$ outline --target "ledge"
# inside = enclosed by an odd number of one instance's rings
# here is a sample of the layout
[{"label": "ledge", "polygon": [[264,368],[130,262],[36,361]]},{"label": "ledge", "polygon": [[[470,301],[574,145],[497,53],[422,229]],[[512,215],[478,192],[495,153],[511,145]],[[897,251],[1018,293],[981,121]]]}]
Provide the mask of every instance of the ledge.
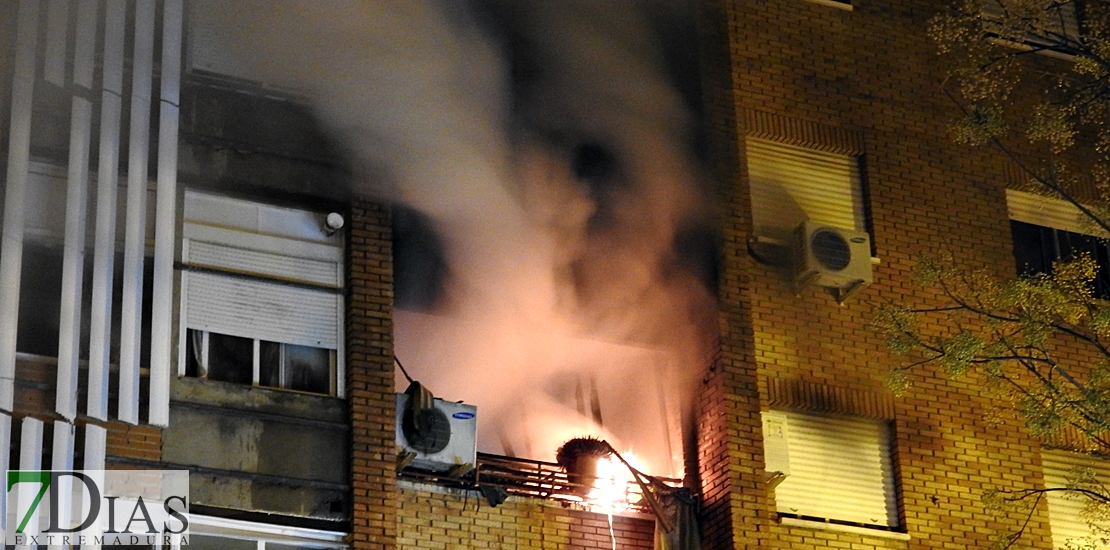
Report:
[{"label": "ledge", "polygon": [[800,527],[821,530],[843,532],[878,538],[906,541],[911,540],[910,534],[906,533],[846,525],[793,518],[784,517],[779,520],[782,525]]},{"label": "ledge", "polygon": [[347,425],[346,401],[341,398],[300,392],[184,377],[177,377],[171,381],[171,406],[187,406],[238,411],[244,414],[280,417],[288,421],[295,419],[325,423]]},{"label": "ledge", "polygon": [[840,2],[833,0],[805,0],[811,3],[818,4],[843,10],[848,11],[853,11],[853,6],[848,3]]}]

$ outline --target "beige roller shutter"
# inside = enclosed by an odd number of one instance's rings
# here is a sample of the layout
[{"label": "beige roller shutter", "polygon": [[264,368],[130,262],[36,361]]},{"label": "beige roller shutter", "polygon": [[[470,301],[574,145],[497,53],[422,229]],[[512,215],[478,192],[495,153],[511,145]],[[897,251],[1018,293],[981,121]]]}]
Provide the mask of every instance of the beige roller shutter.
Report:
[{"label": "beige roller shutter", "polygon": [[[1085,500],[1076,495],[1057,491],[1046,493],[1054,548],[1066,548],[1068,540],[1075,540],[1077,547],[1082,545],[1080,541],[1093,535],[1091,527],[1081,516]],[[1045,450],[1042,454],[1045,488],[1066,487],[1072,471],[1078,468],[1090,468],[1103,483],[1110,481],[1110,461],[1083,454],[1063,451]],[[1096,547],[1110,547],[1110,540],[1097,539]],[[1110,525],[1100,524],[1104,528],[1110,528]]]},{"label": "beige roller shutter", "polygon": [[183,226],[182,262],[189,267],[182,273],[182,313],[184,327],[254,339],[338,350],[342,332],[343,296],[334,290],[343,286],[342,242],[323,231],[322,214],[294,209],[282,208],[190,191],[186,193],[185,222]]},{"label": "beige roller shutter", "polygon": [[1082,234],[1101,236],[1107,236],[1104,231],[1090,223],[1078,208],[1065,200],[1039,195],[1032,193],[1007,189],[1006,194],[1009,219],[1040,226]]},{"label": "beige roller shutter", "polygon": [[[788,452],[789,468],[775,467],[789,472],[789,476],[774,489],[778,512],[792,516],[857,524],[890,527],[898,527],[896,495],[890,447],[890,432],[886,422],[866,419],[774,412],[771,418],[784,418]],[[777,451],[773,455],[780,458],[784,453]]]},{"label": "beige roller shutter", "polygon": [[835,227],[858,231],[867,231],[858,158],[813,150],[756,138],[748,138],[746,142],[747,150],[747,166],[750,184],[754,226],[757,235],[776,237],[787,235],[806,220]]}]

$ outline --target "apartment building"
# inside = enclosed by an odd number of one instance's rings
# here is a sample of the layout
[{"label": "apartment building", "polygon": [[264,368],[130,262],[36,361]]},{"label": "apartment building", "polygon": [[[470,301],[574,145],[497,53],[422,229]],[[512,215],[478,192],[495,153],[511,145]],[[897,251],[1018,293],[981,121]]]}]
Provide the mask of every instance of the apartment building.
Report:
[{"label": "apartment building", "polygon": [[[397,393],[407,385],[395,362],[395,343],[413,350],[415,328],[434,327],[438,287],[405,287],[397,274],[404,268],[448,272],[430,239],[426,212],[360,187],[362,152],[334,126],[335,106],[225,55],[220,12],[211,2],[19,0],[0,4],[0,117],[6,175],[0,272],[0,442],[4,469],[188,469],[194,546],[218,548],[649,548],[661,533],[659,518],[645,500],[612,515],[577,495],[537,432],[517,438],[532,409],[513,408],[503,432],[470,428],[468,445],[497,451],[460,464],[410,461]],[[910,280],[918,256],[948,251],[961,263],[1009,275],[1029,234],[1083,235],[1073,213],[1047,199],[1016,192],[1013,166],[997,152],[952,144],[947,125],[957,111],[942,87],[945,69],[925,28],[947,2],[800,0],[691,2],[689,26],[677,25],[697,58],[679,95],[693,101],[694,163],[710,183],[711,219],[718,229],[708,288],[712,290],[708,358],[680,368],[695,397],[689,406],[666,390],[668,360],[642,336],[557,340],[584,363],[594,355],[656,369],[576,371],[557,392],[562,405],[626,440],[667,440],[649,474],[694,494],[704,548],[943,548],[987,546],[1026,519],[989,514],[981,499],[991,489],[1058,484],[1071,464],[1103,465],[1097,457],[1046,448],[1014,420],[987,420],[992,404],[973,380],[922,375],[905,395],[893,396],[886,383],[897,361],[870,325],[883,302],[933,299]],[[1053,499],[1031,514],[1024,540],[1036,548],[1056,547],[1085,528],[1068,501]],[[568,167],[549,164],[592,184],[635,163],[588,142],[564,144]],[[431,386],[442,402],[473,399],[460,388],[496,384],[489,373],[466,371],[456,386]],[[1048,72],[1067,70],[1066,61],[1044,55],[1033,63]],[[823,257],[814,239],[841,247],[841,257]],[[635,409],[642,423],[621,424],[620,407]],[[492,338],[480,345],[522,346]],[[567,425],[591,425],[570,413]]]}]

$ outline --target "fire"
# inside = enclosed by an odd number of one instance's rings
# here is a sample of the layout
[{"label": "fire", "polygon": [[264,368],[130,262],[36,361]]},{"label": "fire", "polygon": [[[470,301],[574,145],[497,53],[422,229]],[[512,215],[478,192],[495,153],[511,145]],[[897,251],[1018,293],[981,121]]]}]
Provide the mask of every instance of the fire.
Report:
[{"label": "fire", "polygon": [[627,511],[632,508],[632,502],[640,497],[632,488],[639,486],[637,458],[630,453],[619,453],[606,441],[590,436],[585,436],[568,440],[556,451],[556,460],[566,471],[571,484],[573,495],[595,511],[609,514]]},{"label": "fire", "polygon": [[640,497],[634,490],[636,483],[635,478],[629,467],[639,469],[638,458],[630,453],[621,453],[621,457],[628,463],[623,463],[615,454],[598,459],[597,463],[596,478],[585,500],[596,511],[609,514],[627,511],[632,508],[632,502]]},{"label": "fire", "polygon": [[593,486],[587,496],[587,501],[594,507],[607,513],[621,512],[629,509],[629,505],[631,475],[627,468],[614,455],[598,459],[597,470],[597,476]]},{"label": "fire", "polygon": [[605,513],[607,517],[612,546],[612,550],[616,550],[616,541],[612,518],[613,514],[627,511],[630,507],[631,488],[634,483],[634,477],[630,467],[633,468],[634,457],[628,455],[626,464],[615,453],[598,459],[596,469],[596,477],[593,487],[589,492],[586,500],[595,510]]}]

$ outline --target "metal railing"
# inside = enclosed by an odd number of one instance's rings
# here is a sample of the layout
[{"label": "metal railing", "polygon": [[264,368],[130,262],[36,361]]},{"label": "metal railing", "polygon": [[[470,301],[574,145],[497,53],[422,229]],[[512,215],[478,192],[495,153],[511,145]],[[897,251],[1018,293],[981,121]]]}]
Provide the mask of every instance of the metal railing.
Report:
[{"label": "metal railing", "polygon": [[[478,453],[476,468],[458,477],[450,477],[444,474],[407,467],[398,471],[398,478],[460,489],[477,490],[482,488],[500,490],[509,495],[558,501],[565,507],[598,511],[600,503],[589,502],[580,495],[587,494],[594,483],[578,483],[570,481],[562,467],[556,463],[482,453]],[[626,483],[626,502],[620,503],[623,511],[647,514],[653,513],[643,496],[640,485],[629,479]],[[667,478],[654,478],[671,487],[681,487],[681,480]]]}]

